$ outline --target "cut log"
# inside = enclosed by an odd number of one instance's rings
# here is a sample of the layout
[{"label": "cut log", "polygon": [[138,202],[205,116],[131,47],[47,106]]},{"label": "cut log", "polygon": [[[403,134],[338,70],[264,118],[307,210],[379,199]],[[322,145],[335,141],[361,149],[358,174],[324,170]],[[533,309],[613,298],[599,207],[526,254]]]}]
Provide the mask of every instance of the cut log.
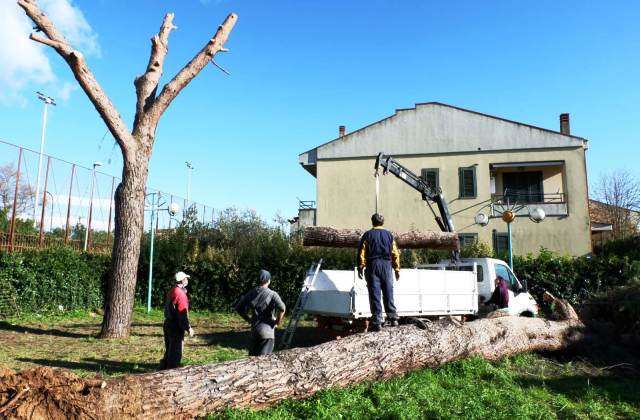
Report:
[{"label": "cut log", "polygon": [[[254,357],[218,364],[188,367],[149,374],[133,375],[106,381],[79,378],[66,370],[44,368],[28,369],[18,374],[7,371],[0,374],[0,413],[11,418],[189,418],[233,407],[264,408],[285,400],[307,398],[322,389],[348,386],[364,381],[391,378],[419,368],[441,366],[449,362],[471,356],[477,356],[493,360],[523,352],[561,350],[582,340],[584,327],[573,311],[564,310],[558,316],[569,315],[568,319],[553,321],[537,318],[507,317],[479,320],[462,324],[448,320],[386,329],[381,332],[359,334],[309,348],[294,349],[260,357]],[[566,302],[553,298],[564,308],[571,307]]]},{"label": "cut log", "polygon": [[[398,247],[404,249],[424,249],[447,250],[459,250],[458,236],[456,233],[444,232],[411,230],[407,232],[392,232]],[[337,229],[329,227],[308,227],[304,229],[303,245],[308,246],[323,246],[341,248],[357,248],[359,241],[365,231],[358,229]]]}]

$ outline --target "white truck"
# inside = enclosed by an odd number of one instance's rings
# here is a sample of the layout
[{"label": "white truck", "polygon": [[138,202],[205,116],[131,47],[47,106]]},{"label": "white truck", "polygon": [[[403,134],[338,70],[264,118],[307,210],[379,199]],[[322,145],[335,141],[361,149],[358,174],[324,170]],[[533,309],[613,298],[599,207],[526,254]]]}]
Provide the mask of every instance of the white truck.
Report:
[{"label": "white truck", "polygon": [[[499,275],[506,279],[509,285],[509,306],[507,310],[510,315],[536,316],[538,311],[537,303],[518,280],[506,263],[500,260],[488,258],[476,258],[474,259],[462,259],[455,264],[445,261],[435,264],[409,269],[401,269],[399,281],[394,282],[394,299],[398,315],[402,317],[429,317],[478,315],[480,305],[491,297],[494,287],[494,279]],[[340,319],[348,324],[371,317],[366,283],[364,279],[359,279],[355,270],[311,270],[307,273],[301,294],[302,312],[324,318]]]},{"label": "white truck", "polygon": [[508,265],[504,261],[490,258],[462,258],[455,265],[446,259],[436,264],[425,265],[420,267],[430,270],[459,271],[476,272],[477,288],[479,300],[480,304],[489,300],[495,288],[495,280],[498,275],[507,281],[509,288],[509,305],[506,309],[509,315],[520,316],[537,316],[539,309],[538,304],[528,291],[526,283],[520,282]]}]

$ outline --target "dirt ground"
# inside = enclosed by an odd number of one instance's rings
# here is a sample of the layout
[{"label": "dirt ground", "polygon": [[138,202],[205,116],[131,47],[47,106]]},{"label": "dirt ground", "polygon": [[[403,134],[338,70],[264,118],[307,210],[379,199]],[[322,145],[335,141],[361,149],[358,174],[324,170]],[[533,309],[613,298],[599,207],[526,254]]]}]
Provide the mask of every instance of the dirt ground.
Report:
[{"label": "dirt ground", "polygon": [[[159,313],[149,315],[139,310],[135,315],[130,339],[126,340],[105,340],[97,339],[102,319],[99,315],[82,314],[66,319],[37,318],[0,320],[0,363],[16,371],[38,366],[59,367],[66,368],[83,377],[111,377],[134,373],[142,373],[156,370],[164,351],[162,331],[162,319]],[[183,365],[213,363],[246,357],[246,351],[250,338],[250,331],[246,323],[237,316],[229,314],[202,314],[196,313],[191,316],[196,337],[185,339]],[[335,338],[333,335],[314,328],[312,322],[305,322],[296,332],[292,346],[303,347],[319,344]]]}]

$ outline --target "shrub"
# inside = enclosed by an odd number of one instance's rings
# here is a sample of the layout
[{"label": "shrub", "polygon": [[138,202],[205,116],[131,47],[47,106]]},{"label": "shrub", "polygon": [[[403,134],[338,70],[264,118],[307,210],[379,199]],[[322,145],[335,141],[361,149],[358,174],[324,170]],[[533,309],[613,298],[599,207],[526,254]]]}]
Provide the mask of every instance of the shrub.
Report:
[{"label": "shrub", "polygon": [[62,248],[44,250],[28,251],[20,253],[0,253],[0,278],[11,283],[16,291],[16,300],[22,311],[37,312],[58,311],[61,304],[64,309],[93,309],[102,307],[106,278],[108,273],[110,260],[108,256],[89,254]]}]

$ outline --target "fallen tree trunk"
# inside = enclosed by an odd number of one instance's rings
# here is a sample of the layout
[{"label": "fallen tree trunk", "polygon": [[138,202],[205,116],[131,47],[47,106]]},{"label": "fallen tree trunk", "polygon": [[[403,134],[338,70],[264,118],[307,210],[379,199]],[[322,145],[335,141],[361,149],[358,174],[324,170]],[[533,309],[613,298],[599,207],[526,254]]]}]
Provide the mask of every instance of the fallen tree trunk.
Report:
[{"label": "fallen tree trunk", "polygon": [[[583,324],[576,318],[553,321],[537,318],[504,317],[493,319],[484,319],[462,324],[446,320],[424,324],[421,329],[413,325],[386,329],[378,333],[359,334],[313,347],[294,349],[260,357],[254,357],[218,364],[188,367],[161,372],[128,376],[107,381],[83,380],[61,369],[38,368],[0,378],[0,416],[31,418],[32,413],[46,413],[49,418],[87,417],[104,419],[113,418],[189,418],[232,407],[262,408],[274,405],[283,400],[306,398],[320,390],[332,387],[343,387],[367,380],[379,380],[397,376],[418,368],[437,367],[452,361],[472,356],[478,356],[492,360],[523,352],[538,351],[557,351],[579,342],[583,335]],[[38,370],[41,378],[36,382]]]},{"label": "fallen tree trunk", "polygon": [[[421,231],[413,230],[406,232],[392,232],[398,247],[404,249],[419,249],[458,250],[459,248],[458,236],[457,233],[429,231]],[[303,245],[308,246],[322,246],[342,248],[357,248],[360,239],[365,231],[357,229],[337,229],[329,227],[308,227],[304,229]]]}]

